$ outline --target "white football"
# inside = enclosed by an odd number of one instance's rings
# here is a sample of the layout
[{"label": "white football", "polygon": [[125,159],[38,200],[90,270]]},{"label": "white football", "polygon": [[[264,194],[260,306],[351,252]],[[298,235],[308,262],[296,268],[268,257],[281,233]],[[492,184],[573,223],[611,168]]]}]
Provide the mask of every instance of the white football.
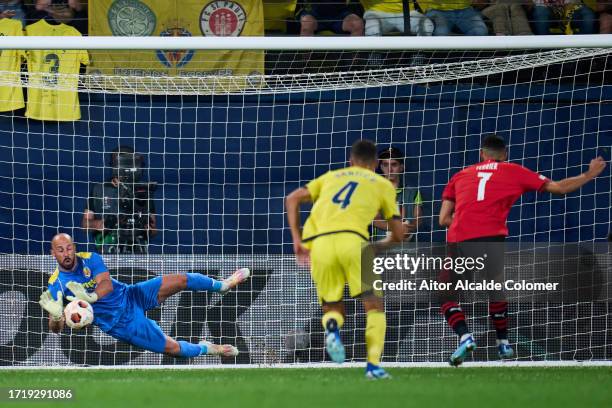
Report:
[{"label": "white football", "polygon": [[92,306],[86,301],[77,299],[70,302],[64,309],[65,322],[70,328],[75,329],[80,329],[85,327],[92,323],[94,319],[94,314]]}]

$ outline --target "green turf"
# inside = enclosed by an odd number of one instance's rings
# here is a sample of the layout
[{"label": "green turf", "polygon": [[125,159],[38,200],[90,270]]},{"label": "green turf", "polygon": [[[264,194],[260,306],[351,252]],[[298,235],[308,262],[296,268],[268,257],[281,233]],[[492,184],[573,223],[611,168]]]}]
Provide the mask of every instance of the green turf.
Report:
[{"label": "green turf", "polygon": [[78,406],[84,408],[142,407],[203,408],[232,407],[381,407],[434,407],[438,408],[475,407],[499,408],[554,407],[612,407],[612,367],[490,368],[461,368],[457,369],[427,368],[392,368],[388,370],[395,378],[387,381],[369,381],[364,378],[362,369],[253,369],[199,370],[92,370],[12,371],[0,370],[0,387],[24,388],[73,388],[75,396],[74,402],[50,403],[40,402],[32,403],[0,401],[0,406],[15,407]]}]

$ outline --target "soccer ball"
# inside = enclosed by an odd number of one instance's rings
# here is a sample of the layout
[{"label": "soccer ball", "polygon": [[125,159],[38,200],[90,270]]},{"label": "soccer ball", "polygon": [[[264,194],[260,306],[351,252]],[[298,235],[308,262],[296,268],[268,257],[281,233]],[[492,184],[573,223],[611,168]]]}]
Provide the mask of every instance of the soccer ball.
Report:
[{"label": "soccer ball", "polygon": [[92,323],[94,319],[94,314],[92,306],[86,301],[77,299],[72,301],[65,307],[64,311],[65,321],[68,326],[73,329],[80,329],[85,327]]}]

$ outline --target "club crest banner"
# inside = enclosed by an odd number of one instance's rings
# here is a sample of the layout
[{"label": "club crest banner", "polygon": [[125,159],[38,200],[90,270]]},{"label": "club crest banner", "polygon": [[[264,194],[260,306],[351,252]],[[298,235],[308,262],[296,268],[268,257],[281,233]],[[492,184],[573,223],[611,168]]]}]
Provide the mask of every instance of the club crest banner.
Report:
[{"label": "club crest banner", "polygon": [[[98,0],[89,4],[89,34],[93,36],[158,36],[162,37],[181,36],[264,36],[264,23],[262,2],[255,0],[237,0],[233,1],[217,0],[206,2],[199,0],[170,0],[166,1],[144,0]],[[91,51],[92,61],[87,73],[95,74],[145,77],[191,77],[236,76],[255,77],[264,73],[264,51],[213,51],[191,50],[161,50],[105,51]]]}]

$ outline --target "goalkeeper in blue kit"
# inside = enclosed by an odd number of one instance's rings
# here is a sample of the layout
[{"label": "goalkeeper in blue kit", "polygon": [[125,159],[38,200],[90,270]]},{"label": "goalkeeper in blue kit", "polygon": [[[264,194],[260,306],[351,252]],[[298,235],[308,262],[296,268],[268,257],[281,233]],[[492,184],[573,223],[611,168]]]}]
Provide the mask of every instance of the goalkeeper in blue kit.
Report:
[{"label": "goalkeeper in blue kit", "polygon": [[183,290],[218,292],[222,294],[235,287],[249,277],[250,271],[246,268],[239,269],[227,279],[219,281],[197,273],[175,274],[158,277],[133,285],[128,285],[113,279],[99,254],[87,252],[77,252],[70,235],[62,233],[55,235],[51,242],[51,253],[57,261],[58,266],[48,281],[48,289],[40,297],[39,303],[49,314],[49,327],[52,332],[58,333],[64,328],[63,301],[64,296],[68,300],[81,299],[90,303],[94,311],[94,324],[106,333],[114,338],[150,351],[188,358],[203,355],[236,356],[239,350],[231,345],[217,345],[207,341],[202,341],[197,344],[176,340],[164,334],[158,324],[145,316],[145,311],[159,307],[167,298]]}]

